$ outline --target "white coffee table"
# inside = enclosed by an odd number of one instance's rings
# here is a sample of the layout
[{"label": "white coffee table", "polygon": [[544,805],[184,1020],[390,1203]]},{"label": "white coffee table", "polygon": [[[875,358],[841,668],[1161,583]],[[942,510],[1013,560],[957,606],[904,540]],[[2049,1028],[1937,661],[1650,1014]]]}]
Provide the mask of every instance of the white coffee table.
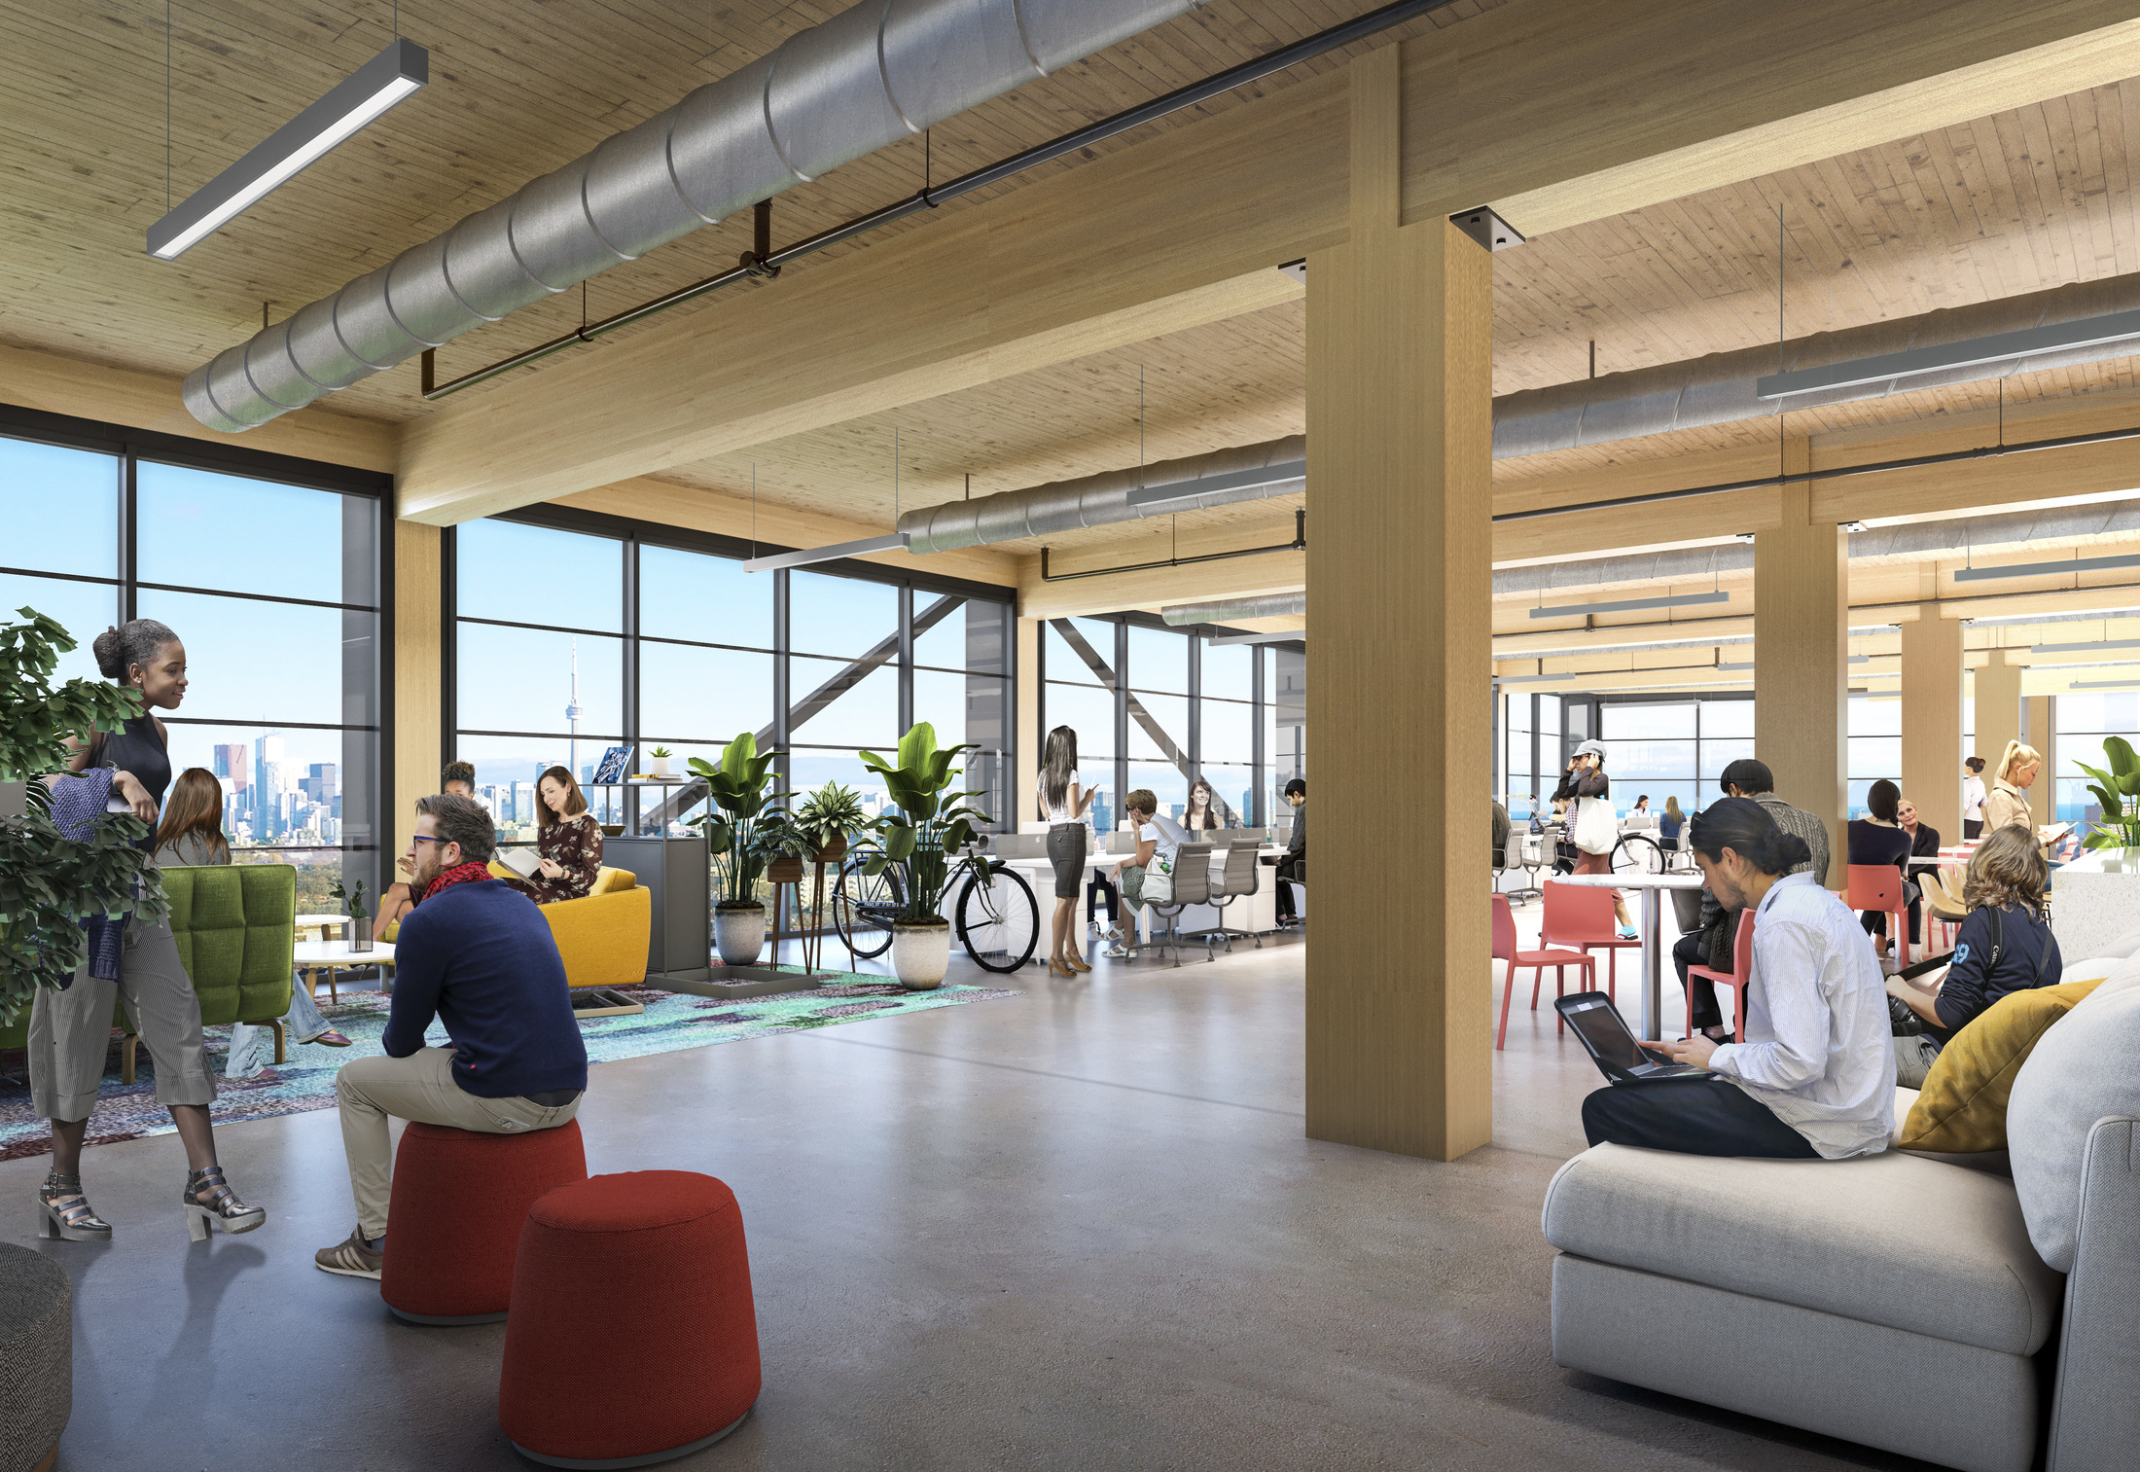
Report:
[{"label": "white coffee table", "polygon": [[340,928],[351,917],[341,914],[301,914],[295,917],[295,929],[300,932],[318,930],[322,941],[331,941],[340,932]]},{"label": "white coffee table", "polygon": [[293,967],[314,973],[314,980],[307,986],[316,999],[316,973],[324,971],[329,978],[331,1000],[339,1000],[335,974],[342,969],[353,969],[375,965],[385,968],[394,966],[395,949],[392,943],[375,941],[369,950],[353,951],[347,943],[338,939],[321,942],[299,942],[294,946]]},{"label": "white coffee table", "polygon": [[1651,873],[1639,871],[1621,874],[1555,876],[1550,882],[1602,888],[1637,889],[1641,892],[1640,959],[1641,980],[1640,1037],[1646,1041],[1661,1040],[1662,932],[1661,920],[1662,894],[1666,889],[1701,889],[1704,882],[1701,875],[1685,873]]}]

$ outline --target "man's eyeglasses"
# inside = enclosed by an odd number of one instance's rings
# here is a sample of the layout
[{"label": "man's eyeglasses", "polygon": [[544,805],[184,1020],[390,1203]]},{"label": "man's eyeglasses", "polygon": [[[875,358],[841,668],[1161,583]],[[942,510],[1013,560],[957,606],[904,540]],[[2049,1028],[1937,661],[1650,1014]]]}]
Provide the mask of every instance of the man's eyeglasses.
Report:
[{"label": "man's eyeglasses", "polygon": [[413,852],[416,844],[426,842],[444,843],[454,841],[438,836],[434,836],[417,834],[412,836],[409,852]]}]

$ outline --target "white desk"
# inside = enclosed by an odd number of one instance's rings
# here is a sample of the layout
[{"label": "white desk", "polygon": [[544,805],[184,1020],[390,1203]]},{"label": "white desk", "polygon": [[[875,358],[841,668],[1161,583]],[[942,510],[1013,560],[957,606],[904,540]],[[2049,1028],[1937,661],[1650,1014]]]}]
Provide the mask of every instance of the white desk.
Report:
[{"label": "white desk", "polygon": [[1558,876],[1555,882],[1592,887],[1638,889],[1641,893],[1640,955],[1641,961],[1641,993],[1640,1036],[1644,1041],[1661,1040],[1662,934],[1661,909],[1664,889],[1701,889],[1704,881],[1699,874],[1677,873],[1653,874],[1635,871],[1623,874]]},{"label": "white desk", "polygon": [[[1278,929],[1276,903],[1277,878],[1262,859],[1282,857],[1286,849],[1268,844],[1258,848],[1259,875],[1257,893],[1236,899],[1223,910],[1213,905],[1188,905],[1176,923],[1184,935],[1226,927],[1255,934],[1274,932]],[[1000,860],[1007,866],[1021,872],[1032,887],[1043,913],[1042,929],[1045,933],[1047,911],[1054,894],[1053,865],[1044,855]],[[1094,868],[1110,870],[1129,855],[1088,849],[1085,878],[1080,883],[1080,900]],[[1139,944],[1150,942],[1150,908],[1141,906],[1135,916]],[[1225,850],[1214,847],[1210,859],[1213,884],[1222,876]]]}]

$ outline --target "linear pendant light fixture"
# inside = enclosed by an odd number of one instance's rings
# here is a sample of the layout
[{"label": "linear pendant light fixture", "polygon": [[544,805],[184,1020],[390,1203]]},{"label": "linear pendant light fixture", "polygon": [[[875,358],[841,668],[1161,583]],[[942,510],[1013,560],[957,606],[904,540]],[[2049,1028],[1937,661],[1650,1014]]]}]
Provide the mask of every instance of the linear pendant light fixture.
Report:
[{"label": "linear pendant light fixture", "polygon": [[428,82],[428,51],[405,38],[399,38],[150,227],[147,233],[147,252],[156,259],[173,260]]},{"label": "linear pendant light fixture", "polygon": [[2008,579],[2140,566],[2140,553],[2115,556],[2062,560],[1979,568],[1969,567],[1954,572],[1953,576],[1957,582]]},{"label": "linear pendant light fixture", "polygon": [[2053,653],[2079,653],[2103,650],[2140,648],[2140,640],[2106,640],[2100,641],[2028,645],[2029,652],[2033,655]]},{"label": "linear pendant light fixture", "polygon": [[1214,647],[1242,645],[1258,645],[1268,643],[1305,641],[1307,633],[1305,629],[1221,635],[1210,637],[1207,642]]},{"label": "linear pendant light fixture", "polygon": [[908,544],[904,534],[894,533],[885,535],[817,548],[778,553],[747,560],[743,565],[746,572],[759,572],[806,565],[879,552],[904,550]]},{"label": "linear pendant light fixture", "polygon": [[1728,601],[1730,595],[1719,590],[1708,593],[1567,605],[1541,606],[1530,609],[1529,616],[1533,619],[1567,617],[1603,613],[1707,604]]}]

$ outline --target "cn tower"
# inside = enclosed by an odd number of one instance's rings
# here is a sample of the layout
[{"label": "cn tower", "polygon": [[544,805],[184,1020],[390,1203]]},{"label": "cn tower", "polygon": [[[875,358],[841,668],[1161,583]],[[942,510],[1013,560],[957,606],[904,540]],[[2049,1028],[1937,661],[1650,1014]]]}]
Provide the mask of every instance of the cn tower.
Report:
[{"label": "cn tower", "polygon": [[572,640],[571,654],[570,698],[565,713],[570,734],[570,754],[569,769],[575,783],[580,780],[577,753],[578,726],[584,711],[577,694],[577,637]]}]

